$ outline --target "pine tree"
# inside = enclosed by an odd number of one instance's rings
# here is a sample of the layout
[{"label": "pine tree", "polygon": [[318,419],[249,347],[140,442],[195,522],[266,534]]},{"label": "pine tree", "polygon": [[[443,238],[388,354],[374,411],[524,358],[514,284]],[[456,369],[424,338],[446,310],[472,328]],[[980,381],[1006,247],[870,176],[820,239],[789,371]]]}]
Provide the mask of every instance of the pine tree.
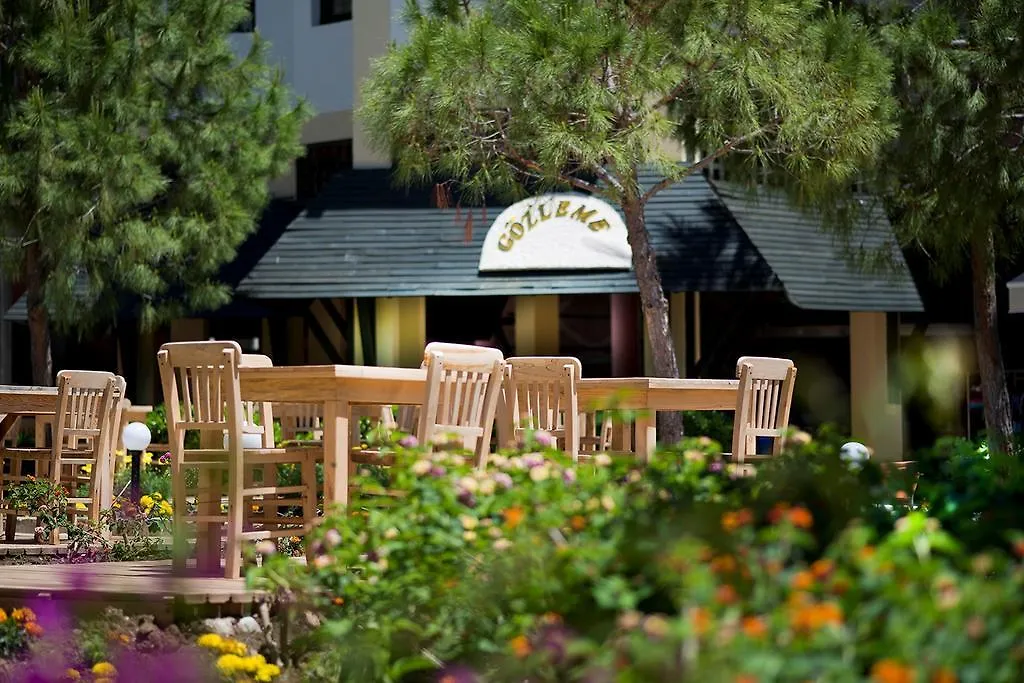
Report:
[{"label": "pine tree", "polygon": [[[448,181],[469,199],[494,191],[514,198],[526,192],[561,187],[599,195],[619,206],[624,216],[656,373],[663,377],[679,377],[669,324],[668,306],[644,221],[645,204],[660,191],[728,155],[741,155],[746,169],[780,169],[788,187],[808,198],[825,197],[850,180],[892,136],[889,63],[863,27],[847,15],[823,8],[814,0],[434,0],[423,10],[408,2],[409,42],[393,48],[376,63],[364,89],[363,117],[375,145],[391,153],[399,178],[406,182]],[[681,138],[698,159],[685,167],[663,153],[660,142],[670,137]],[[640,187],[637,174],[650,165],[665,179],[650,187]],[[681,436],[681,420],[676,416],[661,428],[669,441]]]},{"label": "pine tree", "polygon": [[1008,257],[1019,250],[1024,234],[1021,230],[1024,208],[1024,8],[1020,0],[925,0],[916,3],[892,2],[875,7],[867,16],[884,36],[895,67],[900,133],[883,158],[881,188],[891,200],[899,237],[927,253],[939,278],[967,269],[971,272],[976,350],[982,385],[985,420],[990,448],[1004,453],[1012,444],[1012,418],[999,338],[996,287],[997,256]]},{"label": "pine tree", "polygon": [[297,154],[306,105],[296,102],[264,59],[265,45],[257,39],[246,57],[237,58],[227,36],[246,15],[248,2],[235,0],[1,0],[0,9],[0,142],[6,152],[0,160],[0,230],[2,253],[12,272],[23,272],[27,291],[34,382],[51,383],[50,328],[71,331],[114,318],[127,300],[133,302],[144,326],[186,311],[214,307],[226,301],[230,293],[214,279],[221,265],[232,258],[268,199],[267,181],[283,172]]}]

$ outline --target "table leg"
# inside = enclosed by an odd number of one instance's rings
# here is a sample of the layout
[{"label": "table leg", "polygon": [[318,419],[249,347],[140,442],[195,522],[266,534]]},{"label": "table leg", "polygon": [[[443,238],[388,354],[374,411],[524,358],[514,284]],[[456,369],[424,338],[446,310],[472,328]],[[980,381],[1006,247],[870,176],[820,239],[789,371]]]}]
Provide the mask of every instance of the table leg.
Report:
[{"label": "table leg", "polygon": [[656,417],[654,411],[649,411],[638,415],[635,422],[635,432],[636,454],[639,459],[644,462],[649,462],[654,453],[657,441],[656,428]]},{"label": "table leg", "polygon": [[349,498],[349,466],[350,462],[349,423],[351,406],[347,400],[325,401],[324,408],[324,433],[323,437],[324,459],[324,504],[325,516],[332,505],[347,505]]}]

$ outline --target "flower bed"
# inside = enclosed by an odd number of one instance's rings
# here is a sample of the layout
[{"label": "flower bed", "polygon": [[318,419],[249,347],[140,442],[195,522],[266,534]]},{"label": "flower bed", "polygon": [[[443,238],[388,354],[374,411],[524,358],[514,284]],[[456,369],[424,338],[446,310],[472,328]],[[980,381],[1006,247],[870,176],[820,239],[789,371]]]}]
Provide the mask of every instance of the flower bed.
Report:
[{"label": "flower bed", "polygon": [[524,452],[496,458],[486,473],[474,470],[462,452],[402,452],[388,485],[404,495],[332,515],[318,536],[315,559],[308,568],[269,554],[253,579],[302,607],[304,632],[289,644],[303,680],[478,681],[648,680],[697,681],[1024,681],[1022,563],[997,549],[971,555],[922,512],[910,512],[871,465],[853,471],[840,461],[835,441],[804,444],[751,479],[735,479],[710,440],[691,440],[678,450],[659,454],[648,469],[602,456],[574,468],[550,452]]}]

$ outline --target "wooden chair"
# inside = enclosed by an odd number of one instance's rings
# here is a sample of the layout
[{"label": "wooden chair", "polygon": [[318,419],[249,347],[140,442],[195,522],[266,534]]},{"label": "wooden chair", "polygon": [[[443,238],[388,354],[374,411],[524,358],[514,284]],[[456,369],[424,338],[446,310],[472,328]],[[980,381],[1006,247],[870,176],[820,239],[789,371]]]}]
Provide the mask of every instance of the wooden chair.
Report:
[{"label": "wooden chair", "polygon": [[[98,522],[105,492],[112,490],[112,480],[108,486],[107,479],[113,477],[111,449],[116,437],[113,432],[117,425],[118,405],[124,394],[124,379],[108,372],[81,371],[62,371],[57,375],[58,397],[57,411],[52,419],[53,435],[50,447],[4,449],[4,456],[9,462],[8,474],[1,475],[0,488],[5,492],[7,486],[27,481],[22,462],[33,461],[35,466],[35,478],[47,477],[69,487],[68,511],[73,521],[79,514],[78,506],[82,505],[89,521]],[[4,506],[0,500],[0,511],[8,514],[7,538],[13,540],[14,530],[11,518],[20,511]],[[59,541],[56,530],[50,541],[55,544]],[[87,495],[78,495],[81,487],[87,487]]]},{"label": "wooden chair", "polygon": [[520,441],[528,430],[545,430],[557,439],[559,445],[574,461],[578,460],[580,449],[580,416],[578,402],[578,385],[582,372],[582,366],[578,359],[570,357],[512,357],[507,360],[505,384],[506,419],[511,421],[509,432],[515,441]]},{"label": "wooden chair", "polygon": [[[783,445],[783,438],[788,425],[796,371],[794,363],[787,359],[759,357],[741,357],[737,363],[737,374],[739,385],[733,433],[732,454],[724,454],[742,468],[745,463],[761,461],[779,454]],[[757,437],[768,437],[774,439],[771,455],[758,455],[756,449]]]},{"label": "wooden chair", "polygon": [[478,467],[483,468],[490,450],[491,435],[505,372],[505,364],[500,350],[475,347],[478,351],[474,353],[463,352],[457,349],[449,353],[431,351],[427,357],[427,392],[420,414],[417,435],[421,443],[429,447],[435,437],[452,434],[461,438],[465,447],[475,452]]},{"label": "wooden chair", "polygon": [[[167,412],[174,503],[175,569],[181,571],[186,560],[183,545],[187,523],[197,524],[197,562],[206,570],[220,554],[220,525],[227,525],[224,573],[225,578],[238,578],[242,570],[242,542],[306,534],[310,529],[317,515],[314,458],[309,448],[245,448],[242,440],[247,428],[245,409],[240,397],[239,368],[243,359],[239,345],[229,341],[164,343],[157,355]],[[302,517],[290,521],[302,527],[245,530],[245,509],[255,501],[278,496],[298,496],[294,503],[302,506]],[[267,482],[259,485],[246,482],[246,472],[257,466],[265,468],[288,463],[301,467],[302,483],[292,486],[282,486]],[[202,448],[186,449],[184,445],[186,431],[199,431]],[[200,472],[198,487],[192,491],[187,490],[185,472],[194,469]],[[227,473],[227,512],[221,513],[221,486],[225,469]],[[196,496],[198,513],[190,516],[186,502],[191,494]],[[248,429],[254,429],[250,419]]]},{"label": "wooden chair", "polygon": [[596,453],[611,450],[613,431],[613,422],[607,412],[599,426],[597,420],[598,412],[586,412],[579,415],[580,430],[580,457],[588,458]]}]

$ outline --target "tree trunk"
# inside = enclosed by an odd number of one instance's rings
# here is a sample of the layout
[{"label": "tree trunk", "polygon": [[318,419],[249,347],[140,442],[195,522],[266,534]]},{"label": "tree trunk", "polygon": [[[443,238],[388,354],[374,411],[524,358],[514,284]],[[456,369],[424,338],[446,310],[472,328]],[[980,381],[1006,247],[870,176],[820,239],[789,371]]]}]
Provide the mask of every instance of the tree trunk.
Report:
[{"label": "tree trunk", "polygon": [[[669,305],[663,289],[661,278],[657,266],[656,255],[651,245],[646,227],[643,204],[638,196],[624,196],[621,201],[632,254],[632,261],[639,290],[645,326],[653,358],[656,376],[666,378],[679,378],[679,372],[669,320]],[[683,437],[682,412],[658,414],[657,424],[660,441],[665,444],[675,444]]]},{"label": "tree trunk", "polygon": [[971,260],[975,337],[988,443],[990,451],[1007,453],[1012,446],[1013,430],[1012,417],[998,330],[998,316],[996,288],[994,236],[991,229],[975,232],[971,244]]},{"label": "tree trunk", "polygon": [[28,320],[30,339],[32,375],[33,384],[41,386],[50,386],[53,382],[53,374],[48,314],[43,303],[42,291],[43,281],[40,248],[37,242],[28,246],[25,263],[26,273]]}]

